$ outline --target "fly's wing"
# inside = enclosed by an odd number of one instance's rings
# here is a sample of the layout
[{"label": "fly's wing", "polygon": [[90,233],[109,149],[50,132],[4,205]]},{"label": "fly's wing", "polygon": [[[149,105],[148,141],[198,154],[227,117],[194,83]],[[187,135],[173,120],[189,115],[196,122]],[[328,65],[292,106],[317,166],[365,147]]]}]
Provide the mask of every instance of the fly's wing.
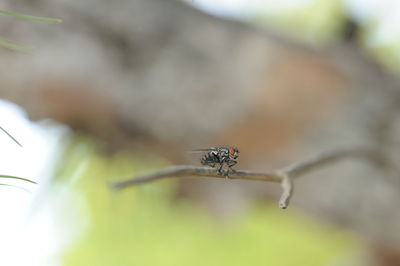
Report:
[{"label": "fly's wing", "polygon": [[207,153],[215,150],[212,148],[207,148],[203,149],[196,149],[188,150],[187,152],[193,155],[189,156],[187,157],[189,157],[188,160],[192,163],[197,164],[201,162],[203,156]]},{"label": "fly's wing", "polygon": [[206,153],[211,151],[211,149],[195,149],[193,150],[187,150],[188,155],[186,158],[188,163],[198,165],[200,165],[201,159]]},{"label": "fly's wing", "polygon": [[215,150],[211,148],[207,148],[209,149],[197,149],[189,150],[188,152],[194,153],[201,152],[207,152]]}]

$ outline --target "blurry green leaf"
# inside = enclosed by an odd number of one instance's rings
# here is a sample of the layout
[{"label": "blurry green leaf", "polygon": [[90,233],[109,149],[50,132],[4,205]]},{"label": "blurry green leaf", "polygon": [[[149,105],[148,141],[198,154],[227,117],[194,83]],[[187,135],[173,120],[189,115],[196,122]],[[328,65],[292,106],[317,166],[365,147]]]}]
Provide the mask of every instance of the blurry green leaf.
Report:
[{"label": "blurry green leaf", "polygon": [[11,16],[21,19],[33,21],[43,22],[50,23],[59,23],[63,21],[61,19],[53,18],[48,18],[32,16],[21,14],[3,10],[0,9],[0,13]]},{"label": "blurry green leaf", "polygon": [[30,183],[37,184],[36,182],[29,179],[15,176],[5,175],[0,175],[0,178],[4,178],[15,179],[25,181]]}]

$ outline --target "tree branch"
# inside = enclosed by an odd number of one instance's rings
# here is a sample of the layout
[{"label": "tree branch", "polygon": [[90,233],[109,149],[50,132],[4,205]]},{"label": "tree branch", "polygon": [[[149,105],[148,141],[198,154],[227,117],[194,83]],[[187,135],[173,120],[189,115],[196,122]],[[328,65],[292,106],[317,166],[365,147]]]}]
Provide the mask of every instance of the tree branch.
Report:
[{"label": "tree branch", "polygon": [[208,167],[187,165],[171,166],[159,171],[146,175],[133,178],[120,182],[112,183],[111,188],[119,190],[131,186],[137,185],[161,179],[176,177],[184,177],[193,176],[217,178],[238,179],[256,180],[261,181],[277,182],[281,183],[282,193],[279,203],[279,207],[283,209],[287,208],[291,197],[293,193],[293,179],[309,172],[310,171],[337,161],[343,159],[352,157],[361,159],[365,159],[377,166],[381,166],[389,162],[379,151],[372,149],[347,149],[345,150],[339,150],[319,155],[309,159],[295,163],[281,169],[270,171],[259,172],[246,170],[237,170],[226,176],[220,174],[217,169]]}]

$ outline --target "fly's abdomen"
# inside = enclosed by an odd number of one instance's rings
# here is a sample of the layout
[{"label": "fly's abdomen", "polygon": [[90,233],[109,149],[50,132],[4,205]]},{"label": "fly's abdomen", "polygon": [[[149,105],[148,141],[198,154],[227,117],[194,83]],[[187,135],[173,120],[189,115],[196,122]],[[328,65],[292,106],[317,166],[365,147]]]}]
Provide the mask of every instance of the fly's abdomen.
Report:
[{"label": "fly's abdomen", "polygon": [[215,155],[214,152],[209,152],[203,156],[201,160],[201,164],[210,166],[214,167],[215,165],[215,164],[219,163],[219,159],[218,156]]}]

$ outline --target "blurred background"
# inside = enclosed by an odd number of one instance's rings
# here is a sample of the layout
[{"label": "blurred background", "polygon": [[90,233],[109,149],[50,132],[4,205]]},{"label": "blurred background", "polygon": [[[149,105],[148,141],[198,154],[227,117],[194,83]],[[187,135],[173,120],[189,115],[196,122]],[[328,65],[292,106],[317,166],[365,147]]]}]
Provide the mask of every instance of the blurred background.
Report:
[{"label": "blurred background", "polygon": [[398,165],[400,158],[400,2],[393,0],[263,0],[114,0],[69,1],[65,0],[3,0],[0,9],[38,16],[61,18],[61,25],[20,20],[6,15],[0,15],[0,36],[34,48],[33,52],[26,53],[0,48],[0,125],[22,144],[22,149],[0,131],[0,174],[30,178],[40,184],[36,185],[6,180],[24,189],[1,186],[0,265],[151,265],[350,265],[385,266],[400,265],[400,174],[377,168],[365,161],[349,160],[327,166],[295,180],[295,192],[288,210],[278,209],[279,184],[235,180],[191,178],[155,182],[117,192],[110,191],[108,184],[176,164],[199,164],[199,158],[185,151],[219,145],[234,145],[240,149],[238,169],[267,170],[284,166],[330,150],[353,147],[376,147]]}]

